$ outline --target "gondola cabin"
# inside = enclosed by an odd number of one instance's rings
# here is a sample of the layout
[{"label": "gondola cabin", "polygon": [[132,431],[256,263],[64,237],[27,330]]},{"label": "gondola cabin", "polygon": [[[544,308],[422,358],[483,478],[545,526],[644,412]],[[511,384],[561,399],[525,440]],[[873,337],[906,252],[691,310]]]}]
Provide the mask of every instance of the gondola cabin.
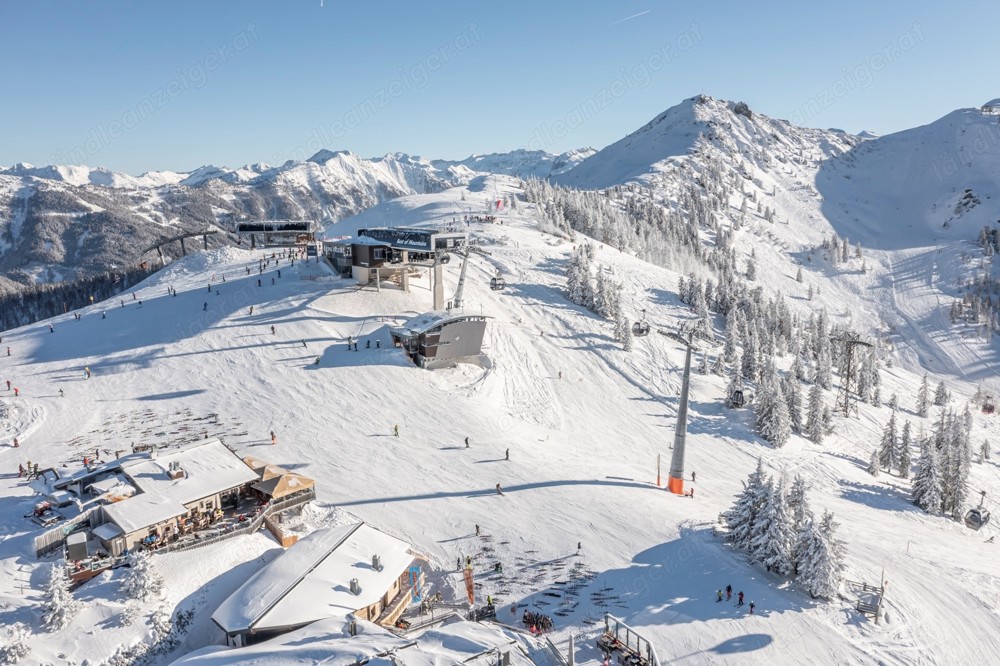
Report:
[{"label": "gondola cabin", "polygon": [[981,410],[983,414],[992,415],[995,410],[995,405],[991,397],[987,397],[984,402],[982,406]]},{"label": "gondola cabin", "polygon": [[632,332],[633,336],[640,337],[648,335],[650,331],[650,327],[649,323],[643,320],[636,322],[632,325]]},{"label": "gondola cabin", "polygon": [[736,389],[729,395],[729,406],[732,408],[742,408],[746,402],[746,398],[742,389]]},{"label": "gondola cabin", "polygon": [[979,530],[989,522],[990,518],[990,512],[984,508],[980,507],[978,508],[970,509],[965,516],[965,523],[967,527],[975,530]]},{"label": "gondola cabin", "polygon": [[496,291],[505,289],[506,285],[504,278],[498,276],[491,278],[490,286],[491,290]]}]

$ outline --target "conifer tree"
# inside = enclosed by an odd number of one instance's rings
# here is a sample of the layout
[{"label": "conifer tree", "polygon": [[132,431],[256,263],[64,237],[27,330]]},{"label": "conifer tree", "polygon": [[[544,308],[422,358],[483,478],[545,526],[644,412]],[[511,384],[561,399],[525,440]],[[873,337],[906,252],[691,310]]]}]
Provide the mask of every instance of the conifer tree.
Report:
[{"label": "conifer tree", "polygon": [[936,406],[942,406],[946,405],[950,397],[943,381],[940,381],[935,391],[933,404]]},{"label": "conifer tree", "polygon": [[918,391],[916,400],[917,404],[917,412],[920,417],[928,417],[929,408],[928,387],[927,377],[926,373],[923,377]]},{"label": "conifer tree", "polygon": [[51,565],[49,573],[49,579],[44,592],[42,625],[50,631],[55,631],[65,628],[82,607],[82,603],[73,596],[69,589],[71,582],[67,574],[65,566],[58,562]]},{"label": "conifer tree", "polygon": [[784,489],[784,480],[775,484],[771,482],[767,499],[759,514],[753,528],[753,534],[751,542],[751,556],[757,561],[765,565],[766,569],[782,575],[790,573],[792,569],[792,555],[795,532]]},{"label": "conifer tree", "polygon": [[985,439],[980,449],[980,458],[983,460],[990,460],[990,456],[991,450],[989,439]]},{"label": "conifer tree", "polygon": [[912,500],[926,512],[935,515],[940,515],[942,511],[943,488],[941,471],[938,459],[938,452],[933,444],[925,443],[920,457],[917,462],[917,468],[913,479],[912,494]]},{"label": "conifer tree", "polygon": [[893,412],[884,430],[878,453],[878,465],[887,472],[891,472],[892,468],[896,466],[897,460],[897,433],[895,412]]},{"label": "conifer tree", "polygon": [[737,548],[748,549],[750,543],[752,528],[758,514],[766,498],[768,476],[764,471],[762,458],[759,458],[755,470],[749,475],[742,491],[728,512],[724,515],[726,522],[730,529],[730,536],[733,543]]},{"label": "conifer tree", "polygon": [[632,332],[628,322],[623,320],[623,334],[622,345],[623,351],[630,352],[633,350],[634,345],[634,341]]},{"label": "conifer tree", "polygon": [[800,536],[797,551],[799,555],[797,580],[812,597],[822,597],[830,599],[836,596],[842,583],[844,566],[844,545],[835,535],[838,525],[829,511],[825,511],[819,523],[815,520],[808,521]]},{"label": "conifer tree", "polygon": [[878,477],[880,473],[880,461],[879,448],[873,449],[867,469],[868,473],[874,477]]},{"label": "conifer tree", "polygon": [[140,551],[134,555],[131,567],[128,574],[122,581],[121,590],[126,598],[144,601],[160,596],[165,589],[163,577],[159,572],[149,553],[145,551]]},{"label": "conifer tree", "polygon": [[792,378],[786,377],[783,383],[791,427],[796,434],[801,434],[803,430],[802,415],[802,402],[801,387],[800,383]]},{"label": "conifer tree", "polygon": [[810,441],[816,444],[821,444],[825,435],[823,395],[822,388],[818,383],[814,383],[810,388],[806,424],[806,435]]},{"label": "conifer tree", "polygon": [[903,479],[909,478],[912,464],[911,455],[911,425],[908,419],[904,424],[900,440],[897,460],[899,476]]}]

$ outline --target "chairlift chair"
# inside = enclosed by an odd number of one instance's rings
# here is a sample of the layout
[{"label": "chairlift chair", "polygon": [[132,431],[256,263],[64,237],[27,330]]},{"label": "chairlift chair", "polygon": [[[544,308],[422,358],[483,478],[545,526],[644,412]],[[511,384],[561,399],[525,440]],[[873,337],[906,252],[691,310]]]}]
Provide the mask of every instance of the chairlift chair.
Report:
[{"label": "chairlift chair", "polygon": [[990,511],[982,507],[969,509],[965,516],[965,523],[967,527],[975,530],[979,530],[989,522],[990,518]]},{"label": "chairlift chair", "polygon": [[633,336],[640,337],[646,336],[650,331],[650,324],[646,321],[645,310],[644,308],[642,311],[642,318],[632,325],[632,332]]},{"label": "chairlift chair", "polygon": [[981,410],[983,414],[993,414],[995,411],[995,405],[991,397],[986,397],[982,406]]},{"label": "chairlift chair", "polygon": [[505,289],[506,285],[504,278],[498,276],[491,278],[490,285],[491,290],[496,291]]}]

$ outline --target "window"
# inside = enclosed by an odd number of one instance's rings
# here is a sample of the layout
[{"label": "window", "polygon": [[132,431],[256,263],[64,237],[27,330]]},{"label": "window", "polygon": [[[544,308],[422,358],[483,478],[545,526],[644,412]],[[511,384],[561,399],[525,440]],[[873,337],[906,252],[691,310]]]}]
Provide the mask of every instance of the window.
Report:
[{"label": "window", "polygon": [[385,260],[385,248],[374,248],[372,255],[374,260]]}]

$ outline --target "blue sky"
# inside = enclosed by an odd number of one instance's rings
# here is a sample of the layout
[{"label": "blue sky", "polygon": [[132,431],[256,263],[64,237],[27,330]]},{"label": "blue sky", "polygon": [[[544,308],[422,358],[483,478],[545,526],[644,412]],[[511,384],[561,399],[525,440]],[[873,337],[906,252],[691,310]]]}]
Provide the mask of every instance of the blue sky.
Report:
[{"label": "blue sky", "polygon": [[337,0],[137,3],[110,1],[97,3],[41,2],[0,4],[0,40],[6,53],[0,110],[0,163],[89,163],[135,174],[152,169],[189,170],[207,163],[231,166],[306,158],[321,147],[350,150],[367,157],[397,152],[451,159],[521,147],[542,148],[552,152],[611,143],[683,99],[699,93],[746,102],[755,110],[805,125],[887,133],[930,122],[956,108],[974,106],[1000,95],[1000,80],[996,74],[1000,4],[994,1],[934,2],[840,2],[817,8],[802,2],[508,2],[362,3]]}]

